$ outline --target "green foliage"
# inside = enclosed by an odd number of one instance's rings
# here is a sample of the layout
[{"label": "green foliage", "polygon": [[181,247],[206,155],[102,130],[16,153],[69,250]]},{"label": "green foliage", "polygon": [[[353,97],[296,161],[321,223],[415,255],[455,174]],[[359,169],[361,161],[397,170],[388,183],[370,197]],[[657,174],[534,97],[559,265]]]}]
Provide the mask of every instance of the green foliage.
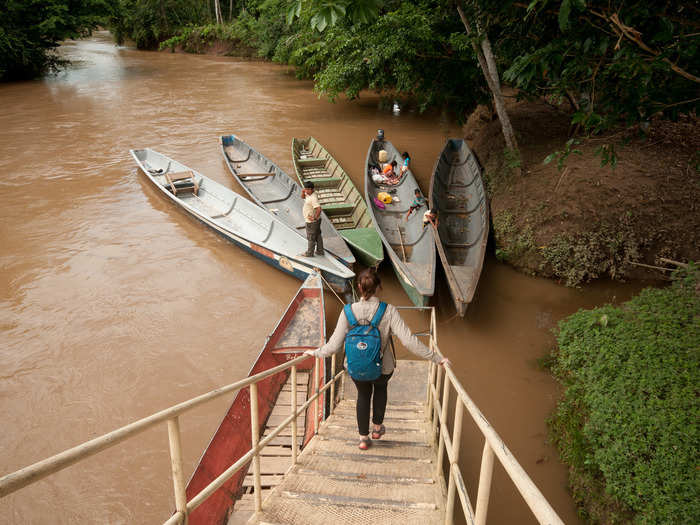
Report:
[{"label": "green foliage", "polygon": [[302,10],[313,12],[310,22],[311,28],[322,33],[327,27],[335,25],[341,19],[347,16],[348,20],[353,24],[365,24],[375,18],[382,3],[380,0],[337,0],[333,1],[323,0],[294,0],[288,5],[286,16],[287,23],[291,25],[294,19],[302,17]]},{"label": "green foliage", "polygon": [[251,35],[248,27],[241,20],[236,20],[233,24],[219,25],[213,24],[202,26],[189,26],[184,28],[176,35],[160,43],[159,50],[168,49],[174,50],[179,47],[184,51],[190,53],[203,53],[213,45],[218,42],[222,42],[227,43],[237,50],[237,54],[251,54],[252,50],[243,43],[248,41]]},{"label": "green foliage", "polygon": [[[529,5],[525,19],[519,28],[520,50],[511,56],[503,78],[529,95],[546,95],[569,100],[573,108],[572,124],[580,126],[586,133],[596,134],[620,125],[626,126],[647,120],[658,111],[673,119],[680,112],[700,109],[697,97],[699,62],[697,26],[688,18],[696,8],[678,2],[605,0],[534,0]],[[613,163],[616,155],[611,151],[601,151],[603,163]],[[672,65],[696,77],[695,81],[672,69]]]},{"label": "green foliage", "polygon": [[541,250],[543,257],[556,276],[564,280],[567,286],[575,286],[604,275],[619,279],[624,276],[630,262],[639,259],[639,251],[640,241],[636,238],[630,216],[624,215],[617,224],[600,224],[576,235],[560,234]]},{"label": "green foliage", "polygon": [[119,44],[131,39],[139,49],[153,49],[158,47],[159,43],[170,38],[189,25],[199,25],[209,23],[212,19],[208,3],[200,0],[119,0],[118,7],[110,22],[110,28]]},{"label": "green foliage", "polygon": [[516,227],[513,215],[508,211],[503,211],[493,216],[494,233],[497,247],[495,252],[497,259],[504,262],[513,261],[524,255],[535,248],[534,239],[534,234],[530,226],[520,229]]},{"label": "green foliage", "polygon": [[620,523],[626,509],[634,513],[634,522],[640,524],[673,524],[698,523],[700,519],[700,500],[696,497],[699,478],[696,462],[699,445],[698,424],[700,417],[697,387],[700,382],[700,297],[698,291],[698,266],[691,265],[670,288],[645,290],[621,308],[609,306],[578,312],[560,323],[554,373],[566,390],[552,421],[553,436],[563,458],[573,469],[572,485],[591,488],[590,480],[596,480],[600,490],[579,491],[579,496],[586,499],[589,510],[600,506],[600,496],[606,497],[617,507],[607,514],[599,509],[587,517],[593,522]]},{"label": "green foliage", "polygon": [[[335,25],[327,27],[323,33],[302,31],[294,37],[281,41],[275,53],[275,59],[285,60],[297,66],[297,75],[315,80],[317,92],[333,99],[342,94],[349,98],[355,98],[364,90],[369,89],[416,101],[420,110],[433,106],[450,105],[462,115],[484,93],[464,91],[464,86],[473,85],[479,74],[475,61],[457,52],[440,39],[442,34],[459,30],[459,23],[436,2],[424,2],[417,4],[396,1],[396,6],[367,23],[351,24],[349,19],[338,20]],[[298,23],[312,29],[314,13],[303,11]]]},{"label": "green foliage", "polygon": [[0,0],[0,80],[9,80],[33,78],[60,65],[60,61],[53,52],[62,40],[86,36],[102,22],[109,13],[109,4],[103,0]]},{"label": "green foliage", "polygon": [[561,172],[564,167],[566,159],[572,154],[582,155],[582,151],[574,148],[574,146],[581,144],[580,140],[573,138],[566,141],[563,150],[558,150],[550,154],[544,159],[543,164],[549,164],[552,160],[557,159],[557,169]]},{"label": "green foliage", "polygon": [[601,160],[601,166],[609,165],[614,170],[617,164],[617,155],[614,143],[608,143],[597,147],[594,152],[595,156],[600,156]]}]

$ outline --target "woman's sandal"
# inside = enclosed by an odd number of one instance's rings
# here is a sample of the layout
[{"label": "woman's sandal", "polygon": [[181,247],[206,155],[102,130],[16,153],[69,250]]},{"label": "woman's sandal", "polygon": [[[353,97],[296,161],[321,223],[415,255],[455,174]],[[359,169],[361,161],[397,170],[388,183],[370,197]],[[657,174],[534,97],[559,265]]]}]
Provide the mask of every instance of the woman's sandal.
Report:
[{"label": "woman's sandal", "polygon": [[385,426],[382,423],[379,430],[373,430],[372,433],[372,439],[379,439],[385,434],[386,430]]},{"label": "woman's sandal", "polygon": [[368,436],[364,436],[360,438],[359,448],[362,450],[367,450],[371,445],[371,441],[369,437]]}]

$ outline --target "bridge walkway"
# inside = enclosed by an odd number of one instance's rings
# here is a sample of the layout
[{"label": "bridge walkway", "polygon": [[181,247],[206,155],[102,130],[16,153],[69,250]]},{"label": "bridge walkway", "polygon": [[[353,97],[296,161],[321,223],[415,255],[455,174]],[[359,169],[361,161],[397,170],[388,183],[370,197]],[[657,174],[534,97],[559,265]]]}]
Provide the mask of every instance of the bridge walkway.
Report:
[{"label": "bridge walkway", "polygon": [[241,518],[250,516],[249,525],[313,525],[370,523],[431,525],[444,522],[445,488],[443,478],[436,473],[437,451],[430,434],[431,428],[424,414],[428,376],[428,362],[401,360],[389,384],[389,400],[385,418],[386,434],[379,440],[374,440],[369,450],[360,450],[355,415],[355,386],[350,383],[343,389],[348,395],[338,403],[333,413],[320,427],[319,431],[300,454],[296,465],[290,467],[279,484],[264,496],[262,512],[251,516],[247,508],[232,512],[228,525],[246,522]]}]

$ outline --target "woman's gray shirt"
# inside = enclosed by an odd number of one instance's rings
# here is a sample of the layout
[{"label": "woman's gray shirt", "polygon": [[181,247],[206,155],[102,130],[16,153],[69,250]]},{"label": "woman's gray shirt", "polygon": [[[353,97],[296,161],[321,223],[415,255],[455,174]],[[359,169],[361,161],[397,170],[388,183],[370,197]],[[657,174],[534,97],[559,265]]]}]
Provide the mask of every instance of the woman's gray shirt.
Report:
[{"label": "woman's gray shirt", "polygon": [[[396,336],[407,349],[419,357],[439,363],[441,359],[440,355],[426,346],[413,334],[400,316],[397,310],[393,305],[388,304],[379,326],[382,352],[382,374],[391,374],[395,367],[394,356],[389,346],[389,339],[392,334]],[[341,310],[335,330],[326,344],[312,353],[317,357],[328,357],[344,348],[345,337],[350,328],[345,312]],[[360,324],[369,324],[379,305],[379,299],[374,296],[366,300],[362,298],[351,306],[353,313]]]}]

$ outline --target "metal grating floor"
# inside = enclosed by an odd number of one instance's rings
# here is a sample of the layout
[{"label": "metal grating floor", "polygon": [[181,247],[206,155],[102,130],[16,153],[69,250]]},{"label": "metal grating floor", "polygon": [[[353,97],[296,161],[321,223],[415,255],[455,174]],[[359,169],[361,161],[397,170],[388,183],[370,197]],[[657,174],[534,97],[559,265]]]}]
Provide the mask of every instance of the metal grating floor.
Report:
[{"label": "metal grating floor", "polygon": [[[333,415],[322,424],[319,432],[298,457],[298,463],[290,468],[279,485],[267,494],[263,494],[263,511],[248,520],[249,525],[275,524],[280,525],[314,525],[372,523],[429,525],[444,522],[444,484],[440,476],[436,475],[435,451],[430,438],[430,430],[424,418],[422,398],[415,395],[422,389],[415,389],[416,380],[424,384],[427,373],[427,363],[401,361],[401,366],[390,384],[390,400],[385,419],[386,433],[381,440],[375,440],[368,451],[358,449],[359,438],[356,427],[353,399],[344,399],[337,407]],[[405,381],[413,388],[402,388]],[[355,390],[351,384],[347,390]],[[237,516],[235,510],[230,518]]]}]

